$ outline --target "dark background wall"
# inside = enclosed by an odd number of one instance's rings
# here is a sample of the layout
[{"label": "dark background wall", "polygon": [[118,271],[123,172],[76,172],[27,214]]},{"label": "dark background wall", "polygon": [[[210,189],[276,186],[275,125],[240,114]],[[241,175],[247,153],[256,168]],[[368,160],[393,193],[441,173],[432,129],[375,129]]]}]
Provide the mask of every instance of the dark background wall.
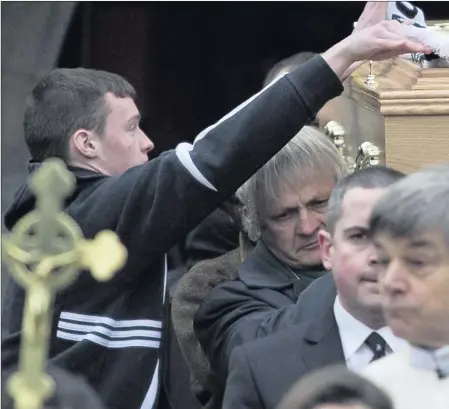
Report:
[{"label": "dark background wall", "polygon": [[[139,106],[144,115],[143,126],[156,144],[155,154],[172,147],[181,140],[191,140],[202,129],[216,120],[259,89],[267,71],[278,60],[300,51],[308,50],[322,52],[349,34],[364,6],[363,2],[137,2],[91,3],[79,3],[58,63],[64,66],[84,66],[114,71],[123,75],[135,85],[139,94]],[[449,18],[448,2],[414,2],[419,7],[423,8],[428,18]]]}]

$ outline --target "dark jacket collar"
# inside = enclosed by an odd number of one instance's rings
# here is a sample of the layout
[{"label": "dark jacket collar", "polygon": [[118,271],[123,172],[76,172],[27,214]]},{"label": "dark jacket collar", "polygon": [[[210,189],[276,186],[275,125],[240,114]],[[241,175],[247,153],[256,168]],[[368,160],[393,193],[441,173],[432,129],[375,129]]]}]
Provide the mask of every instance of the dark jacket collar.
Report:
[{"label": "dark jacket collar", "polygon": [[[85,179],[98,178],[102,178],[106,176],[98,172],[96,172],[86,168],[78,167],[66,164],[69,171],[75,175],[77,179]],[[42,166],[42,162],[38,161],[30,160],[27,164],[27,168],[30,175]]]},{"label": "dark jacket collar", "polygon": [[[315,281],[308,289],[314,290],[308,295],[315,297],[315,307],[309,303],[308,307],[317,315],[309,324],[304,332],[304,341],[310,350],[303,354],[304,363],[310,368],[314,368],[337,363],[344,363],[345,359],[340,336],[333,309],[336,291],[334,286],[330,286],[328,280],[333,282],[332,275],[328,273],[328,276]],[[311,288],[315,283],[319,284],[315,288]],[[298,305],[298,309],[306,306],[302,306]]]},{"label": "dark jacket collar", "polygon": [[304,333],[304,339],[305,343],[303,347],[304,349],[302,357],[307,367],[311,369],[328,365],[345,362],[344,353],[338,328],[333,311],[333,308],[328,306],[326,313],[310,322]]},{"label": "dark jacket collar", "polygon": [[[255,247],[244,261],[238,266],[238,274],[240,279],[247,287],[258,288],[269,288],[281,290],[291,286],[297,279],[292,273],[267,247],[260,239]],[[309,280],[311,275],[321,276],[325,274],[325,270],[321,269],[314,271],[294,269],[295,274]]]},{"label": "dark jacket collar", "polygon": [[[17,221],[26,214],[34,209],[35,203],[35,198],[34,194],[29,187],[28,183],[24,183],[19,187],[15,193],[13,200],[11,204],[5,213],[4,218],[5,227],[9,230],[11,230]],[[84,168],[76,167],[68,165],[68,169],[76,178],[76,187],[74,192],[71,197],[66,200],[66,202],[70,202],[73,197],[77,196],[80,190],[87,185],[98,180],[105,178],[108,176]],[[42,162],[30,160],[27,165],[28,171],[31,174],[42,166]]]}]

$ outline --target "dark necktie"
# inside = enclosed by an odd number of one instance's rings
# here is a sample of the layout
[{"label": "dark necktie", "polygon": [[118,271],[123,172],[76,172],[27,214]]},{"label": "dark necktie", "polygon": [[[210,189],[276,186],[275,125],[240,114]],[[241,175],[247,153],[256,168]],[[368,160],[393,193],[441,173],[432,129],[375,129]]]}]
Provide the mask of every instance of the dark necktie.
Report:
[{"label": "dark necktie", "polygon": [[437,375],[439,379],[444,379],[448,377],[449,375],[444,373],[441,369],[437,367],[436,372]]},{"label": "dark necktie", "polygon": [[387,344],[385,340],[378,333],[374,332],[372,332],[368,337],[365,342],[372,351],[373,353],[373,357],[370,362],[372,362],[376,360],[385,356],[386,354],[386,348]]},{"label": "dark necktie", "polygon": [[435,363],[436,369],[436,373],[439,379],[444,379],[448,377],[449,375],[449,371],[447,374],[441,367],[440,369],[440,364],[438,358],[435,353],[435,352],[432,351],[432,356]]},{"label": "dark necktie", "polygon": [[436,373],[439,379],[444,379],[449,378],[449,347],[444,347],[440,350],[427,347],[419,346],[412,346],[411,353],[411,364],[418,369],[437,372]]}]

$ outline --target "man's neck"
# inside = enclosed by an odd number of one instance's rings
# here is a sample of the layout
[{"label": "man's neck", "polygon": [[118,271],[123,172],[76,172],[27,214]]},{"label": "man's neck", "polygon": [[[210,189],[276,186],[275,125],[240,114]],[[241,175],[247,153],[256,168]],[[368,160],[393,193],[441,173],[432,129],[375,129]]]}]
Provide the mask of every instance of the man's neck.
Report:
[{"label": "man's neck", "polygon": [[89,170],[98,173],[106,175],[108,174],[102,170],[100,170],[102,169],[94,164],[73,160],[68,163],[69,166],[79,168]]},{"label": "man's neck", "polygon": [[386,323],[384,318],[382,314],[375,314],[369,315],[368,313],[368,315],[362,318],[360,318],[361,323],[362,322],[370,328],[374,330],[378,330],[386,326]]}]

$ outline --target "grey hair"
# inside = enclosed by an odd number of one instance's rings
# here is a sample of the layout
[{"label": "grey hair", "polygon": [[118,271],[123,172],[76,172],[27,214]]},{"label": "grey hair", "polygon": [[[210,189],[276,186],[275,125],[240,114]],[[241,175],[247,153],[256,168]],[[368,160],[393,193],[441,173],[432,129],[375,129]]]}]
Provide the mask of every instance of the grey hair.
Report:
[{"label": "grey hair", "polygon": [[290,141],[237,191],[237,196],[242,204],[242,221],[243,227],[251,241],[256,241],[260,238],[261,232],[260,217],[259,219],[261,198],[267,203],[277,203],[278,197],[278,190],[281,182],[295,187],[307,184],[319,175],[327,172],[337,181],[344,177],[347,171],[344,160],[331,141],[319,131],[306,125]]},{"label": "grey hair", "polygon": [[389,188],[374,207],[370,220],[370,232],[374,236],[381,232],[385,232],[395,238],[409,237],[431,231],[439,231],[443,233],[447,245],[449,245],[449,213],[448,209],[449,193],[449,163],[430,167],[410,175]]},{"label": "grey hair", "polygon": [[397,170],[383,166],[374,166],[358,170],[339,181],[334,188],[329,200],[326,221],[326,228],[329,233],[334,234],[336,226],[341,216],[344,197],[349,190],[357,187],[367,189],[384,188],[388,187],[399,180],[403,178],[405,174]]}]

